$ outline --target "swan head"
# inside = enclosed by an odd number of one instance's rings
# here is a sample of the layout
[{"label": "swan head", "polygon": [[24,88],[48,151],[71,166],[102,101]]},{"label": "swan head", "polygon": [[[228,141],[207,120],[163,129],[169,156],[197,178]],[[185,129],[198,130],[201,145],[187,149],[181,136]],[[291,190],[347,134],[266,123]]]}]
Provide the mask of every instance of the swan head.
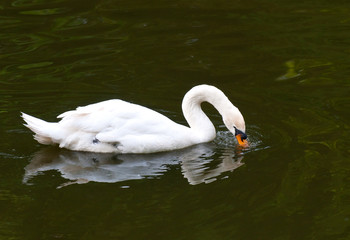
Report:
[{"label": "swan head", "polygon": [[248,145],[247,136],[245,132],[245,122],[243,116],[240,111],[236,107],[232,106],[223,116],[223,121],[225,125],[228,129],[236,138],[240,146],[246,146]]}]

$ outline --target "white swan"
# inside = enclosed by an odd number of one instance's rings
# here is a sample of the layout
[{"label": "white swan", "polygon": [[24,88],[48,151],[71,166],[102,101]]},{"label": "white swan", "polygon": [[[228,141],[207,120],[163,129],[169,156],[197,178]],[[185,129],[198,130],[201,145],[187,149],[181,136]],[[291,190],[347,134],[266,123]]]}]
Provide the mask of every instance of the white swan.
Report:
[{"label": "white swan", "polygon": [[240,145],[247,145],[244,118],[240,112],[228,99],[221,90],[213,86],[205,85],[200,85],[192,88],[184,97],[182,104],[182,108],[184,116],[188,123],[189,127],[178,124],[161,114],[145,107],[120,100],[109,100],[77,108],[76,110],[68,111],[58,116],[58,118],[63,118],[57,123],[50,123],[23,113],[22,116],[26,124],[24,125],[35,133],[34,137],[40,144],[59,144],[59,147],[78,151],[101,152],[130,153],[146,153],[167,151],[184,148],[196,144],[212,141],[216,136],[216,132],[212,123],[202,110],[201,105],[202,102],[208,102],[214,106],[223,117],[223,121],[226,126],[236,137]]}]

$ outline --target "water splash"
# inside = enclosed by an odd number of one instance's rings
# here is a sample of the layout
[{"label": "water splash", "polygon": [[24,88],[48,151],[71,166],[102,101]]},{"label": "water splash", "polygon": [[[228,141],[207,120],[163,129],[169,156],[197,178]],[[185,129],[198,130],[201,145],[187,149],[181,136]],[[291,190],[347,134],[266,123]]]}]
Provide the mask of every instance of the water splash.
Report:
[{"label": "water splash", "polygon": [[247,147],[242,147],[238,145],[236,140],[232,133],[228,131],[219,131],[217,132],[217,136],[214,142],[219,149],[235,149],[236,151],[243,152],[248,152],[260,150],[262,148],[266,148],[266,146],[262,146],[263,144],[263,140],[262,142],[263,137],[261,133],[259,128],[255,126],[249,126],[249,130],[247,131],[249,146]]}]

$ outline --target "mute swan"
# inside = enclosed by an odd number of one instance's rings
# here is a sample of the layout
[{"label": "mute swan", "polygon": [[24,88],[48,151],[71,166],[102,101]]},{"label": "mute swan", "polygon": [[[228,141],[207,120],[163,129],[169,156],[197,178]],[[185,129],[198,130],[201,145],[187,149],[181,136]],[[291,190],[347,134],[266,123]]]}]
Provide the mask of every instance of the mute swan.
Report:
[{"label": "mute swan", "polygon": [[137,153],[147,153],[167,151],[184,148],[189,146],[214,140],[216,136],[216,132],[212,123],[202,110],[201,105],[202,102],[208,102],[214,106],[223,117],[223,121],[229,131],[235,135],[240,145],[247,145],[244,119],[241,113],[218,88],[208,85],[200,85],[194,87],[185,94],[182,104],[182,108],[184,116],[188,123],[189,127],[178,124],[161,114],[155,111],[142,106],[130,103],[117,99],[105,101],[77,108],[76,110],[68,111],[59,115],[60,121],[56,123],[50,123],[23,113],[22,117],[27,124],[23,124],[35,133],[34,139],[43,144],[59,144],[59,147],[72,150],[94,152]]}]

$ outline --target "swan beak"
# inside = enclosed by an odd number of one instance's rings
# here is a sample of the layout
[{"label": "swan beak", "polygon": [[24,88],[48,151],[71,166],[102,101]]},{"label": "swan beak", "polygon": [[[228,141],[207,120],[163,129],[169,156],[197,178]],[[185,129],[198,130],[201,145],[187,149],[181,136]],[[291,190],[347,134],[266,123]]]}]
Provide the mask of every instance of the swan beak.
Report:
[{"label": "swan beak", "polygon": [[243,132],[239,130],[235,127],[234,126],[235,130],[235,136],[240,146],[248,146],[247,135]]},{"label": "swan beak", "polygon": [[243,134],[238,134],[235,136],[240,146],[246,146],[248,145],[248,141],[244,138],[245,137],[241,135]]}]

